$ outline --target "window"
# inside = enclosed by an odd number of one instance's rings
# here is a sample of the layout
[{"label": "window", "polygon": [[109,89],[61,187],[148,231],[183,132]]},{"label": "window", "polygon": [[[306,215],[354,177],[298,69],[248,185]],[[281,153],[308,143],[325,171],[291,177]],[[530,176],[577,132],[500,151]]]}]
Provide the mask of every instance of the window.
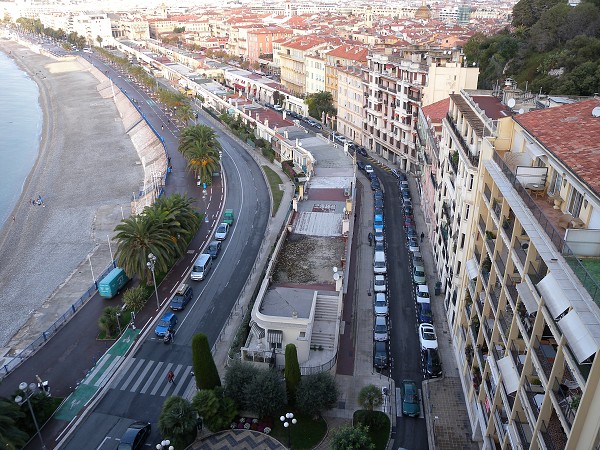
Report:
[{"label": "window", "polygon": [[461,261],[458,261],[456,271],[456,275],[459,275],[460,274],[461,266]]},{"label": "window", "polygon": [[548,194],[551,195],[556,193],[560,191],[562,180],[562,175],[560,174],[555,170],[554,169],[551,181],[549,185]]},{"label": "window", "polygon": [[465,234],[463,233],[462,235],[461,233],[460,249],[463,249],[464,248],[465,238]]},{"label": "window", "polygon": [[473,189],[474,179],[474,175],[470,173],[469,180],[468,190],[472,190]]},{"label": "window", "polygon": [[469,218],[470,212],[470,205],[468,204],[465,205],[464,215],[464,219],[466,222]]},{"label": "window", "polygon": [[575,189],[572,189],[571,196],[568,207],[568,211],[575,217],[579,217],[581,209],[583,199],[583,195]]}]

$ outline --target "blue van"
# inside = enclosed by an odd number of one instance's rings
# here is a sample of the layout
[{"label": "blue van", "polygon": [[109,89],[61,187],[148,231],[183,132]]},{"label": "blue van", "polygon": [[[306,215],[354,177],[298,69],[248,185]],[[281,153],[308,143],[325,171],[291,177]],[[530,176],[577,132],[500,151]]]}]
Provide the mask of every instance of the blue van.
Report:
[{"label": "blue van", "polygon": [[123,287],[130,279],[122,268],[116,267],[105,277],[100,281],[98,283],[98,289],[99,295],[105,298],[109,299],[114,297]]}]

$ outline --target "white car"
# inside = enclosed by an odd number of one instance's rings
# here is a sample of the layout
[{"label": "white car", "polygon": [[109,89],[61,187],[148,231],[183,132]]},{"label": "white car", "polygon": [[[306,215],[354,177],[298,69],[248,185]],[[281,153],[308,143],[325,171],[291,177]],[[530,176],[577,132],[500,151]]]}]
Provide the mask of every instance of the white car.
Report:
[{"label": "white car", "polygon": [[417,303],[430,303],[430,296],[428,287],[425,283],[420,285],[415,286],[416,295],[416,299]]},{"label": "white car", "polygon": [[386,280],[384,275],[375,275],[374,280],[374,290],[376,293],[381,292],[386,292]]},{"label": "white car", "polygon": [[422,350],[431,349],[437,349],[438,345],[437,338],[434,327],[431,324],[423,323],[419,325],[419,337],[421,348]]},{"label": "white car", "polygon": [[374,236],[375,242],[384,242],[384,235],[382,231],[380,230],[376,231],[375,230]]},{"label": "white car", "polygon": [[388,310],[388,303],[384,293],[378,293],[375,295],[374,306],[374,312],[376,316],[387,316],[389,311]]},{"label": "white car", "polygon": [[221,223],[218,227],[215,233],[215,239],[221,241],[226,239],[228,234],[229,229],[229,225],[226,223]]},{"label": "white car", "polygon": [[366,164],[365,167],[365,171],[368,175],[369,174],[374,172],[373,168],[370,164]]},{"label": "white car", "polygon": [[420,249],[418,241],[416,238],[410,238],[408,241],[408,247],[409,251],[413,252],[420,252]]}]

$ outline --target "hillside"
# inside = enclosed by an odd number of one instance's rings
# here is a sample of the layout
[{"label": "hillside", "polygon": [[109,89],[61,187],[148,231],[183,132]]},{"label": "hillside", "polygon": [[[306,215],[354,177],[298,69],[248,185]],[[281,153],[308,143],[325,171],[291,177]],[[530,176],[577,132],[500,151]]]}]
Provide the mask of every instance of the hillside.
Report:
[{"label": "hillside", "polygon": [[592,95],[600,92],[600,0],[584,1],[574,7],[568,5],[565,1],[549,0],[522,0],[514,6],[512,26],[511,30],[505,30],[495,35],[487,37],[481,34],[476,34],[465,44],[464,51],[469,64],[476,63],[480,68],[479,88],[491,89],[498,81],[509,77],[515,79],[523,89],[528,83],[528,90],[548,94],[579,95]]}]

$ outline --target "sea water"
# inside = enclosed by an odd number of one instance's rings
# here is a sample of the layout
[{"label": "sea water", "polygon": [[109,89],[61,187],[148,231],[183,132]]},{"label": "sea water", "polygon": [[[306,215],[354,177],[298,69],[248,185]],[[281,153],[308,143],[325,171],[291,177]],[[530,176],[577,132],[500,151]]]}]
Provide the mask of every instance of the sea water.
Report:
[{"label": "sea water", "polygon": [[12,212],[23,190],[25,181],[35,162],[39,152],[40,140],[43,123],[43,116],[39,101],[39,92],[37,84],[23,71],[16,64],[8,55],[0,52],[0,228],[12,216]]}]

